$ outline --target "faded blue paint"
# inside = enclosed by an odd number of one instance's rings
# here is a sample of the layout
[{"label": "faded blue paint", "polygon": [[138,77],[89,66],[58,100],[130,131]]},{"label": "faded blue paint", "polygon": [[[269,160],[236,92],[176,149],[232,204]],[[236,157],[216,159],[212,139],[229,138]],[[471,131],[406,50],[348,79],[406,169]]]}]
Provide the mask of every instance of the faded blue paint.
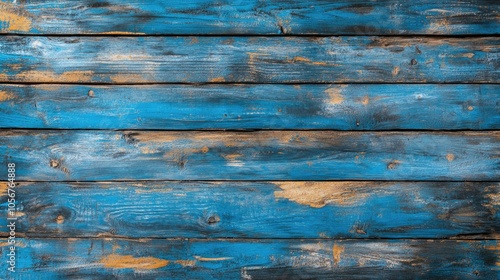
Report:
[{"label": "faded blue paint", "polygon": [[[499,41],[495,36],[447,37],[329,36],[334,35],[500,35],[498,0],[345,1],[220,1],[198,0],[175,1],[153,0],[13,1],[0,0],[0,34],[65,34],[71,36],[0,36],[0,89],[0,166],[15,162],[17,179],[52,182],[22,182],[18,187],[18,235],[45,239],[18,239],[16,279],[330,279],[403,278],[420,279],[500,279],[498,240],[466,241],[462,239],[496,239],[499,229],[500,131],[499,89],[500,73]],[[105,267],[103,259],[112,255],[154,257],[170,262],[156,269]],[[355,186],[341,187],[347,182],[325,182],[329,187],[317,190],[308,184],[287,195],[288,180],[414,180],[434,182],[350,182]],[[81,130],[77,129],[191,130],[196,129],[270,129],[256,132],[165,132]],[[370,132],[369,130],[494,130],[477,132]],[[6,236],[6,195],[1,193],[0,226],[2,236]],[[3,241],[0,279],[7,279],[7,244]],[[195,36],[200,35],[325,35],[331,37]],[[137,36],[147,34],[193,35],[189,37]],[[186,182],[143,182],[133,180],[191,180]],[[280,131],[275,129],[324,129],[329,131]],[[7,168],[0,168],[0,180],[7,179]],[[93,183],[62,183],[57,181],[101,181]],[[21,83],[53,83],[57,85],[15,85]],[[135,264],[118,259],[114,266]],[[136,259],[136,265],[147,265],[147,259]],[[221,182],[197,182],[192,180],[229,180]],[[336,132],[331,130],[359,130],[366,132]],[[250,180],[287,180],[282,183]],[[140,85],[146,83],[171,83],[167,85]],[[12,130],[8,128],[63,130]],[[98,37],[78,35],[107,33]],[[126,179],[133,182],[101,182]],[[440,182],[436,181],[485,181],[481,182]],[[383,240],[366,240],[362,238],[390,238]],[[237,85],[233,83],[253,83],[261,85]],[[463,240],[435,240],[439,238],[455,238]]]},{"label": "faded blue paint", "polygon": [[[274,131],[240,132],[161,132],[127,131],[122,132],[100,131],[32,131],[12,130],[0,132],[0,150],[7,156],[0,158],[1,166],[13,161],[18,166],[17,175],[19,180],[68,181],[142,179],[191,180],[347,180],[351,179],[366,180],[406,180],[497,181],[500,177],[500,139],[498,131],[480,132],[436,132],[432,133],[416,132],[356,132],[322,131]],[[7,169],[0,169],[0,178],[7,178]]]},{"label": "faded blue paint", "polygon": [[[25,247],[19,247],[18,271],[13,275],[14,279],[108,279],[237,279],[245,277],[253,279],[300,279],[307,277],[322,279],[339,277],[353,279],[364,279],[373,277],[390,278],[403,275],[407,278],[417,279],[444,278],[475,279],[497,279],[499,275],[497,260],[498,254],[498,242],[493,240],[485,241],[382,240],[347,240],[339,241],[295,240],[181,240],[144,240],[140,241],[113,239],[73,239],[18,239]],[[168,265],[155,269],[142,269],[105,267],[103,259],[111,255],[119,261],[119,256],[128,255],[135,258],[150,257],[169,261]],[[8,277],[5,261],[1,263],[2,278]],[[190,266],[182,266],[177,260],[191,260]],[[332,251],[335,245],[339,254],[334,258]],[[2,247],[2,258],[6,259],[7,250]]]},{"label": "faded blue paint", "polygon": [[94,34],[104,32],[124,32],[152,34],[269,34],[340,34],[363,35],[400,34],[462,34],[500,34],[500,25],[498,20],[499,2],[492,0],[470,0],[464,1],[442,0],[423,0],[412,2],[396,0],[372,1],[355,0],[329,1],[312,0],[307,2],[281,1],[221,1],[199,0],[174,1],[156,0],[145,1],[133,0],[122,1],[116,0],[51,1],[39,0],[11,4],[12,1],[1,0],[7,4],[3,11],[13,11],[27,18],[32,24],[26,28],[9,28],[9,22],[5,21],[0,23],[0,31],[8,33],[55,34]]},{"label": "faded blue paint", "polygon": [[[339,187],[336,182],[325,183],[328,187],[322,189],[323,196],[312,186],[305,186],[295,190],[303,193],[302,197],[312,196],[299,204],[287,195],[280,195],[281,189],[275,184],[267,182],[223,182],[213,183],[191,182],[78,183],[22,183],[17,189],[18,209],[23,215],[18,218],[18,233],[33,237],[80,237],[113,236],[140,238],[154,237],[161,238],[187,237],[192,238],[429,238],[447,238],[461,235],[492,234],[499,231],[500,208],[494,197],[500,190],[500,183],[465,183],[431,182],[405,183],[351,182],[352,187]],[[0,218],[0,229],[6,230],[7,204],[3,203]],[[4,194],[2,202],[8,198]]]},{"label": "faded blue paint", "polygon": [[0,66],[3,71],[0,77],[0,82],[61,83],[178,83],[234,82],[263,83],[376,83],[498,83],[500,78],[498,39],[490,37],[475,37],[465,40],[461,38],[366,37],[290,37],[285,39],[278,37],[57,37],[12,37],[0,37]]},{"label": "faded blue paint", "polygon": [[[407,84],[375,85],[354,84],[348,85],[188,85],[120,86],[44,85],[38,86],[0,85],[0,90],[10,97],[0,102],[0,128],[110,129],[157,129],[176,130],[199,129],[328,129],[351,130],[430,129],[500,129],[500,102],[494,102],[500,98],[500,85],[415,85]],[[337,104],[332,103],[332,94],[342,100]]]}]

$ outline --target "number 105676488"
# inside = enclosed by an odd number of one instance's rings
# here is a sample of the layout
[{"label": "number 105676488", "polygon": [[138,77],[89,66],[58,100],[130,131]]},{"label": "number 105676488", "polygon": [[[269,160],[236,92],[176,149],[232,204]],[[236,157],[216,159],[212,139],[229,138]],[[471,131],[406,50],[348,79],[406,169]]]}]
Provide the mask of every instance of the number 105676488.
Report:
[{"label": "number 105676488", "polygon": [[7,227],[9,230],[8,240],[7,241],[10,246],[7,255],[8,260],[7,261],[8,265],[8,270],[15,273],[16,261],[16,222],[17,218],[16,211],[16,204],[15,181],[15,163],[8,163],[8,186],[7,191],[8,201],[8,206]]}]

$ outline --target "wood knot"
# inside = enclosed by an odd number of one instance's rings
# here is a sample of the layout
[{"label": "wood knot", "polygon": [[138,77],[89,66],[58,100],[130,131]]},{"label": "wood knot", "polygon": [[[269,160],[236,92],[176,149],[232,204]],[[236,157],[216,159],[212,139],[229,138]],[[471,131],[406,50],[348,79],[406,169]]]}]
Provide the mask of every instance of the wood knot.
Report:
[{"label": "wood knot", "polygon": [[63,165],[63,160],[65,159],[51,159],[49,163],[49,166],[55,169],[59,169],[63,171],[65,173],[69,175],[70,173],[69,169],[68,169],[64,166]]},{"label": "wood knot", "polygon": [[400,68],[396,66],[395,66],[392,71],[392,75],[395,76],[397,76],[399,74],[400,70]]},{"label": "wood knot", "polygon": [[451,162],[452,161],[455,159],[455,155],[451,153],[450,153],[446,155],[446,159]]},{"label": "wood knot", "polygon": [[90,97],[94,97],[94,91],[93,90],[89,90],[88,92],[88,96]]},{"label": "wood knot", "polygon": [[180,169],[184,169],[186,165],[188,160],[183,156],[181,157],[177,160],[177,164]]},{"label": "wood knot", "polygon": [[59,160],[51,159],[49,164],[50,166],[50,167],[54,168],[58,168],[60,166],[60,162]]},{"label": "wood knot", "polygon": [[122,136],[122,137],[125,141],[128,144],[132,144],[132,145],[137,143],[138,141],[135,137],[139,135],[139,133],[135,132],[132,132],[128,133],[124,133]]},{"label": "wood knot", "polygon": [[411,59],[410,64],[413,65],[417,65],[418,64],[416,60],[415,59]]},{"label": "wood knot", "polygon": [[278,22],[277,24],[279,28],[280,34],[285,34],[287,33],[287,29],[283,26],[281,22]]},{"label": "wood knot", "polygon": [[364,229],[360,228],[358,228],[354,231],[358,234],[366,235],[367,234]]},{"label": "wood knot", "polygon": [[210,225],[215,224],[219,222],[220,222],[220,218],[216,215],[214,215],[210,216],[207,220],[207,223]]}]

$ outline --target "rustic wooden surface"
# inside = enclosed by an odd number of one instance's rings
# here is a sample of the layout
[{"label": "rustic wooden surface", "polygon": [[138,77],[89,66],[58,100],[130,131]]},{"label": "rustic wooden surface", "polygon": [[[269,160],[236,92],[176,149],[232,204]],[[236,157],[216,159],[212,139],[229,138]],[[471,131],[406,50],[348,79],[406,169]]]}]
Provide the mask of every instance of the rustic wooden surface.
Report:
[{"label": "rustic wooden surface", "polygon": [[426,85],[402,84],[284,85],[147,85],[125,86],[47,85],[22,85],[2,84],[0,90],[0,127],[11,128],[104,129],[174,129],[178,130],[199,129],[300,129],[371,130],[409,129],[446,130],[468,129],[472,130],[491,129],[500,129],[500,118],[499,85],[473,84],[462,85],[452,84],[440,84]]},{"label": "rustic wooden surface", "polygon": [[[18,180],[43,181],[149,180],[403,180],[500,181],[500,131],[478,132],[356,132],[324,131],[267,131],[245,132],[187,131],[110,131],[44,130],[40,131],[10,130],[0,132],[0,150],[5,156],[0,159],[1,165],[16,161],[19,167],[17,173]],[[7,178],[7,170],[0,170],[0,177]]]},{"label": "rustic wooden surface", "polygon": [[403,83],[500,83],[500,56],[498,39],[490,37],[454,38],[407,37],[257,37],[36,37],[4,36],[0,38],[0,82],[47,83],[107,83],[111,84],[232,82],[237,83]]},{"label": "rustic wooden surface", "polygon": [[458,279],[498,279],[499,271],[490,268],[498,267],[499,241],[407,240],[303,240],[243,239],[228,240],[137,239],[133,240],[100,238],[86,239],[30,239],[22,240],[18,279],[191,279],[357,279],[386,278],[407,279],[446,279],[452,277]]},{"label": "rustic wooden surface", "polygon": [[[18,231],[28,237],[73,237],[118,236],[132,238],[150,237],[161,238],[189,237],[202,238],[411,238],[494,238],[500,227],[498,220],[500,213],[499,197],[500,183],[494,182],[473,183],[455,182],[367,182],[363,181],[323,182],[304,181],[268,182],[142,182],[56,183],[20,183],[16,194],[23,199],[22,210],[19,214]],[[0,219],[1,228],[5,229],[7,221],[3,215]],[[4,185],[3,199],[7,199]]]},{"label": "rustic wooden surface", "polygon": [[[150,0],[14,1],[0,0],[0,207],[0,279],[470,279],[500,279],[500,196],[500,2],[495,0],[270,1]],[[17,187],[17,273],[7,272],[7,167],[8,162],[16,163]]]},{"label": "rustic wooden surface", "polygon": [[265,34],[269,35],[282,34],[339,34],[362,35],[417,34],[459,35],[500,34],[499,14],[500,6],[499,2],[494,0],[467,0],[463,1],[441,0],[402,1],[398,0],[369,1],[355,0],[329,1],[312,0],[308,1],[216,1],[202,0],[172,1],[152,0],[148,1],[128,0],[86,0],[74,1],[33,0],[29,1],[0,1],[0,32],[8,34],[22,33],[27,34],[100,34],[123,35],[162,34],[180,34],[184,35],[197,34]]}]

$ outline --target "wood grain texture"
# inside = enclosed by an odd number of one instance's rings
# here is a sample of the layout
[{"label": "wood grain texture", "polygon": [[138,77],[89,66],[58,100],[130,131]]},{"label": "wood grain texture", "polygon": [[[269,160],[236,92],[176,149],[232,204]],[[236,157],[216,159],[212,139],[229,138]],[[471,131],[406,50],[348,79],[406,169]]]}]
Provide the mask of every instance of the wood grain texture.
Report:
[{"label": "wood grain texture", "polygon": [[340,85],[172,85],[118,86],[50,85],[0,85],[0,128],[108,129],[156,129],[165,130],[210,129],[325,129],[348,130],[435,129],[447,130],[468,129],[474,130],[487,129],[500,129],[500,85],[415,85],[411,84],[391,85],[368,85],[362,84]]},{"label": "wood grain texture", "polygon": [[[14,279],[215,279],[336,279],[340,278],[357,279],[377,278],[390,279],[497,279],[499,275],[499,241],[453,241],[421,240],[347,240],[337,241],[295,240],[183,240],[161,239],[163,240],[75,239],[21,239],[20,257]],[[5,262],[2,262],[1,278],[6,276]],[[1,255],[5,260],[7,251],[3,246]]]},{"label": "wood grain texture", "polygon": [[[142,179],[191,180],[355,180],[449,180],[453,181],[472,180],[498,181],[500,177],[500,135],[498,131],[480,132],[447,132],[432,133],[410,132],[351,132],[327,131],[196,132],[154,131],[42,131],[9,130],[0,132],[1,164],[6,166],[7,162],[14,162],[18,167],[16,174],[19,180],[68,181]],[[0,173],[0,178],[8,178],[4,168]]]},{"label": "wood grain texture", "polygon": [[499,39],[490,37],[453,38],[371,37],[148,37],[29,37],[7,36],[0,39],[0,82],[47,83],[103,83],[116,84],[171,83],[243,82],[254,83],[379,83],[498,83],[500,79]]},{"label": "wood grain texture", "polygon": [[463,1],[443,0],[424,0],[411,2],[398,0],[370,1],[355,0],[327,1],[314,0],[305,2],[287,1],[219,1],[199,0],[177,1],[155,0],[146,1],[130,0],[125,1],[113,0],[58,1],[52,0],[40,0],[15,2],[4,0],[0,3],[0,33],[48,34],[222,34],[341,34],[364,35],[403,34],[500,34],[499,14],[500,6],[497,0],[467,0]]},{"label": "wood grain texture", "polygon": [[[435,0],[409,1],[392,0],[288,1],[132,0],[0,1],[0,166],[16,163],[16,195],[17,273],[8,274],[6,261],[0,262],[0,279],[208,279],[450,279],[500,279],[500,203],[500,2],[493,0]],[[8,208],[0,209],[0,237],[8,236]],[[0,181],[0,205],[7,205],[7,182]],[[7,261],[10,244],[0,241],[0,254]],[[7,168],[0,168],[0,180],[8,179]]]},{"label": "wood grain texture", "polygon": [[[204,238],[433,238],[459,237],[492,238],[500,231],[500,183],[400,182],[366,182],[362,181],[320,182],[307,181],[289,182],[143,182],[56,183],[20,183],[15,190],[18,203],[17,234],[33,237],[81,237],[112,236],[138,238],[154,237],[159,238],[189,237]],[[0,218],[0,230],[7,232],[7,209],[3,209]],[[1,194],[2,201],[7,200],[6,192]]]}]

